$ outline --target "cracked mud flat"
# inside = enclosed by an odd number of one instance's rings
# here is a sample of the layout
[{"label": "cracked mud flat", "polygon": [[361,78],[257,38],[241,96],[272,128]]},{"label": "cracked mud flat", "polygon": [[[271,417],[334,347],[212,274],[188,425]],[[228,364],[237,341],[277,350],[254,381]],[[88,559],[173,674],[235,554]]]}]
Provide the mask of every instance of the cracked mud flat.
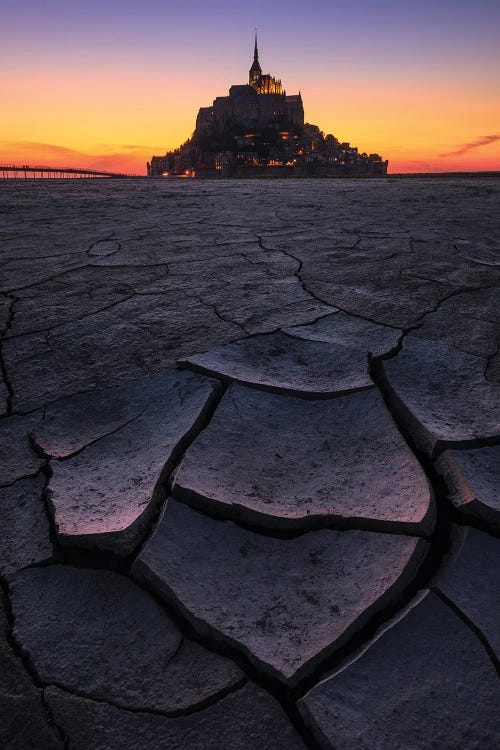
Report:
[{"label": "cracked mud flat", "polygon": [[151,750],[273,750],[277,748],[396,750],[497,750],[500,733],[499,651],[500,541],[500,268],[497,179],[474,179],[263,182],[3,181],[0,205],[0,577],[0,747],[8,749]]}]

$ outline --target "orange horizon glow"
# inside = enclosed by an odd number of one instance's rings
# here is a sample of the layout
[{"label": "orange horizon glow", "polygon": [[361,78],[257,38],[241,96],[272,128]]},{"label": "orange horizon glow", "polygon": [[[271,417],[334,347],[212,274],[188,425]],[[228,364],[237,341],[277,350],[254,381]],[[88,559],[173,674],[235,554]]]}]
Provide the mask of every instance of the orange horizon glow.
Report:
[{"label": "orange horizon glow", "polygon": [[[216,96],[226,96],[231,85],[246,82],[253,49],[253,38],[242,33],[224,37],[221,30],[205,35],[201,26],[192,29],[194,38],[181,58],[183,47],[174,37],[168,44],[151,46],[149,36],[138,37],[136,25],[143,22],[138,12],[132,23],[130,7],[121,32],[139,43],[134,47],[125,45],[122,38],[111,40],[104,25],[105,41],[96,32],[96,24],[85,30],[86,38],[75,37],[74,48],[67,49],[68,32],[60,26],[59,44],[42,57],[16,39],[16,56],[9,60],[0,82],[0,99],[4,104],[0,126],[0,163],[78,167],[145,175],[147,161],[181,145],[193,134],[198,107],[210,105]],[[367,45],[353,48],[359,26],[349,29],[349,23],[361,24],[346,8],[344,29],[337,34],[343,50],[322,39],[320,27],[314,26],[314,38],[298,56],[302,32],[292,27],[287,36],[263,41],[260,60],[267,71],[281,78],[288,93],[302,92],[306,121],[367,153],[378,153],[389,162],[389,173],[407,172],[500,171],[500,109],[497,73],[488,44],[490,24],[486,10],[477,35],[482,42],[464,52],[455,45],[463,27],[458,22],[448,42],[438,34],[440,20],[423,13],[421,35],[413,39],[411,25],[404,29],[408,39],[399,39],[394,32],[385,38],[386,46],[374,44],[372,26],[362,27]],[[379,8],[369,23],[379,23],[378,35],[404,4],[389,8],[384,21]],[[454,9],[442,18],[442,29],[449,29]],[[62,25],[60,4],[52,20]],[[34,27],[25,44],[37,40]],[[76,11],[67,6],[68,24]],[[240,22],[241,9],[231,11]],[[157,16],[167,11],[158,4]],[[473,36],[469,32],[467,38],[473,46]],[[473,21],[478,14],[470,8]],[[182,29],[183,19],[175,21]]]},{"label": "orange horizon glow", "polygon": [[[11,103],[0,130],[0,162],[16,164],[47,164],[51,166],[69,166],[139,174],[145,174],[147,161],[179,146],[193,134],[198,107],[210,105],[215,96],[226,95],[232,82],[222,79],[214,81],[178,82],[165,90],[160,81],[154,80],[147,86],[139,87],[139,81],[129,79],[110,97],[111,84],[101,76],[99,82],[88,77],[75,85],[75,76],[67,77],[60,73],[52,84],[58,91],[58,103],[48,110],[40,110],[42,82],[35,79],[25,80],[22,86],[0,84],[0,95],[5,99],[7,94]],[[491,126],[491,122],[500,122],[500,109],[478,92],[465,100],[462,92],[448,88],[446,94],[437,87],[384,85],[384,96],[361,82],[336,81],[336,86],[302,83],[288,90],[301,89],[307,121],[368,153],[376,152],[389,161],[389,173],[405,172],[500,171],[500,133]],[[163,88],[165,103],[150,105],[159,87]],[[127,92],[136,89],[132,99]]]}]

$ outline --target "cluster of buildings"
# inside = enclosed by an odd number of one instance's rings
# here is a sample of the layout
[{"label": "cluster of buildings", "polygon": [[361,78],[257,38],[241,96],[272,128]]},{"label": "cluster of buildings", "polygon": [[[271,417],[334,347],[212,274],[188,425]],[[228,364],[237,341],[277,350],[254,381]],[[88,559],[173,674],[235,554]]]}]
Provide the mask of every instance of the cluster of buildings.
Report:
[{"label": "cluster of buildings", "polygon": [[147,167],[148,176],[168,176],[172,175],[204,177],[219,176],[370,176],[387,174],[387,163],[377,154],[360,153],[348,143],[341,143],[332,135],[326,135],[316,126],[304,122],[304,111],[301,93],[288,95],[279,79],[263,73],[260,65],[256,37],[253,62],[250,69],[248,84],[231,86],[228,96],[216,98],[211,107],[202,107],[199,111],[193,136],[179,148],[162,156],[153,156]]}]

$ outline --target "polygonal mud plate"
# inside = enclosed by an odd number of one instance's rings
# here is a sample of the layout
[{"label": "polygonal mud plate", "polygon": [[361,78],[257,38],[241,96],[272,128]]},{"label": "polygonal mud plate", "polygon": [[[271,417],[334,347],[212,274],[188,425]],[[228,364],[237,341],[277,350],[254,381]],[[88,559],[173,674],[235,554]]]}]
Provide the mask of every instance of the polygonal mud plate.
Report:
[{"label": "polygonal mud plate", "polygon": [[125,556],[133,552],[143,537],[151,518],[164,496],[164,483],[182,450],[199,428],[220,387],[216,382],[192,373],[175,371],[143,379],[118,390],[116,394],[111,390],[69,399],[58,409],[52,410],[35,432],[36,442],[49,454],[61,457],[50,464],[52,473],[48,489],[48,497],[55,519],[59,539],[63,544],[102,550]]},{"label": "polygonal mud plate", "polygon": [[496,671],[481,642],[467,625],[444,603],[428,591],[426,596],[399,621],[380,635],[361,655],[335,674],[314,687],[299,703],[302,714],[325,750],[387,750],[391,748],[411,748],[415,750],[426,750],[430,747],[476,750],[492,750],[496,747],[500,730],[500,693]]},{"label": "polygonal mud plate", "polygon": [[299,338],[279,332],[271,335],[261,335],[227,344],[204,353],[193,355],[180,363],[202,373],[219,376],[224,380],[233,380],[258,388],[309,398],[323,398],[367,388],[373,385],[368,370],[368,357],[367,352],[328,342]]},{"label": "polygonal mud plate", "polygon": [[201,635],[217,639],[240,650],[259,668],[289,685],[295,685],[326,657],[344,644],[367,623],[372,615],[395,601],[413,579],[425,556],[428,546],[422,539],[408,536],[356,531],[339,532],[326,530],[308,533],[294,539],[278,539],[247,531],[228,521],[214,520],[170,499],[156,530],[141,552],[132,569],[134,575],[178,608]]},{"label": "polygonal mud plate", "polygon": [[487,364],[487,358],[461,352],[451,347],[409,336],[397,358],[384,361],[383,365],[392,400],[417,446],[432,456],[447,448],[460,447],[471,447],[475,442],[500,436],[500,388],[485,378],[484,374]]},{"label": "polygonal mud plate", "polygon": [[381,397],[375,389],[327,401],[310,401],[282,395],[267,393],[233,384],[226,393],[209,425],[190,446],[176,475],[173,487],[173,496],[188,503],[266,528],[306,530],[332,524],[384,531],[402,531],[419,535],[429,534],[433,529],[435,512],[431,489],[425,475],[397,429]]}]

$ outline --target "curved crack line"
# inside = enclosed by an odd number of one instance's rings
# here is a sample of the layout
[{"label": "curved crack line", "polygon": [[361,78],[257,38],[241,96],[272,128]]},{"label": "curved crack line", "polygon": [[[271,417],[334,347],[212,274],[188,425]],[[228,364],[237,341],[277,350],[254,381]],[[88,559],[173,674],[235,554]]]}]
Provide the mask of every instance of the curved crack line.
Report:
[{"label": "curved crack line", "polygon": [[[184,488],[176,484],[175,477],[180,468],[180,464],[175,470],[171,498],[202,514],[217,523],[231,522],[236,527],[260,536],[274,539],[291,541],[305,536],[316,531],[336,531],[340,532],[359,531],[389,534],[396,536],[409,536],[426,540],[432,535],[421,529],[412,528],[413,522],[395,521],[364,517],[344,517],[339,514],[308,516],[300,518],[293,522],[288,523],[286,528],[275,526],[275,517],[260,512],[256,512],[244,505],[236,503],[220,503],[215,499]],[[433,511],[434,503],[432,499],[428,510]]]},{"label": "curved crack line", "polygon": [[484,378],[489,382],[495,382],[488,377],[488,373],[489,369],[493,366],[493,362],[496,357],[500,355],[500,341],[499,341],[496,348],[494,352],[493,352],[487,357],[484,372]]},{"label": "curved crack line", "polygon": [[[45,452],[42,446],[37,443],[35,435],[31,434],[31,439],[33,446],[39,455],[47,460],[63,462],[71,459],[78,455],[93,445],[115,434],[142,417],[148,409],[150,405],[146,405],[138,414],[118,426],[109,432],[99,436],[92,440],[73,452],[60,457]],[[43,418],[39,423],[43,425]]]},{"label": "curved crack line", "polygon": [[494,288],[499,284],[496,282],[490,285],[474,287],[466,287],[453,290],[437,301],[437,303],[430,308],[424,311],[408,326],[403,329],[397,345],[388,353],[375,358],[380,360],[394,358],[402,351],[405,338],[413,331],[423,327],[426,317],[437,312],[438,312],[442,305],[450,299],[460,295],[484,290]]},{"label": "curved crack line", "polygon": [[142,264],[122,264],[86,263],[72,266],[68,268],[64,269],[53,275],[22,286],[14,286],[11,291],[5,291],[2,293],[9,295],[13,293],[42,286],[73,272],[83,270],[90,268],[97,269],[106,269],[111,270],[117,268],[138,268],[142,269],[157,268],[166,266],[168,270],[169,264],[166,261],[150,263],[146,262]]},{"label": "curved crack line", "polygon": [[[121,299],[111,303],[103,307],[85,314],[75,317],[45,328],[36,329],[14,334],[6,337],[6,340],[11,341],[26,337],[31,335],[44,334],[48,337],[51,333],[65,327],[79,322],[98,314],[103,313],[117,306],[130,300],[135,296],[139,296],[141,293],[133,291],[131,293]],[[48,339],[47,337],[46,342],[48,346]]]},{"label": "curved crack line", "polygon": [[5,635],[5,640],[8,646],[21,665],[27,678],[40,698],[41,704],[44,712],[47,725],[52,729],[56,731],[56,736],[62,741],[64,741],[64,734],[54,720],[51,712],[44,699],[43,692],[43,684],[39,681],[37,673],[28,655],[15,639],[13,634],[14,622],[15,621],[10,596],[10,588],[4,576],[0,575],[0,606],[4,610],[7,629]]},{"label": "curved crack line", "polygon": [[8,333],[12,328],[15,312],[14,308],[18,298],[10,293],[5,296],[10,297],[11,301],[9,306],[7,318],[0,340],[0,370],[3,382],[7,391],[6,406],[6,416],[10,416],[13,410],[14,390],[7,368],[5,360],[5,353],[4,348]]},{"label": "curved crack line", "polygon": [[[221,688],[213,694],[202,699],[196,703],[179,709],[165,710],[141,706],[132,706],[116,699],[98,697],[89,692],[72,688],[55,680],[51,680],[43,685],[43,689],[54,687],[75,697],[112,707],[120,711],[169,719],[175,719],[200,713],[210,707],[216,705],[230,695],[237,692],[248,682],[248,678],[243,674],[240,679]],[[175,657],[174,656],[167,662],[166,669],[170,665]],[[185,636],[181,637],[181,645],[185,640]]]},{"label": "curved crack line", "polygon": [[0,421],[1,421],[9,416],[27,416],[36,412],[42,409],[46,410],[48,406],[54,405],[74,396],[81,395],[95,391],[99,387],[95,384],[87,389],[82,390],[69,393],[44,403],[31,409],[24,411],[12,411],[12,415],[4,415],[0,417]]},{"label": "curved crack line", "polygon": [[481,642],[485,649],[497,672],[500,678],[500,662],[486,635],[482,631],[463,611],[460,607],[451,600],[441,589],[438,584],[431,589],[460,619],[477,637]]},{"label": "curved crack line", "polygon": [[63,328],[91,317],[108,311],[130,300],[134,297],[142,294],[133,290],[124,297],[100,308],[71,319],[46,328],[39,328],[35,330],[25,331],[8,336],[7,339],[10,341],[28,336],[33,336],[39,333],[49,335],[60,328]]},{"label": "curved crack line", "polygon": [[43,465],[36,470],[31,473],[25,474],[17,477],[13,480],[7,483],[0,484],[0,490],[8,489],[14,487],[16,483],[24,480],[33,479],[37,477],[43,469]]},{"label": "curved crack line", "polygon": [[[301,274],[303,263],[301,259],[288,251],[281,249],[270,248],[263,245],[262,237],[259,237],[259,244],[263,250],[271,252],[280,252],[293,259],[298,263],[298,267],[294,274],[304,291],[314,300],[332,309],[332,312],[337,312],[339,311],[358,319],[395,330],[401,330],[399,327],[353,312],[341,306],[336,302],[332,303],[327,301],[316,293],[311,291],[302,277]],[[361,238],[352,246],[354,248]]]},{"label": "curved crack line", "polygon": [[102,242],[108,241],[112,239],[112,238],[115,234],[115,233],[114,229],[110,234],[103,238],[93,241],[89,247],[87,248],[86,253],[89,257],[94,257],[96,256],[91,256],[90,252],[94,246]]},{"label": "curved crack line", "polygon": [[208,308],[212,309],[218,319],[225,323],[237,326],[244,334],[246,338],[250,335],[246,329],[245,329],[244,325],[222,315],[218,309],[215,303],[211,303],[207,302],[200,297],[196,297],[199,303]]}]

